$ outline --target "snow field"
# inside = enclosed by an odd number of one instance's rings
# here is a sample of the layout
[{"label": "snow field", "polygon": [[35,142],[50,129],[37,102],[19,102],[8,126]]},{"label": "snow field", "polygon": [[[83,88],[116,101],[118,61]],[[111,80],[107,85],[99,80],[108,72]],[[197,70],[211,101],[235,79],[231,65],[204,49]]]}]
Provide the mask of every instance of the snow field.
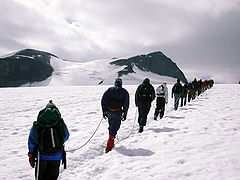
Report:
[{"label": "snow field", "polygon": [[[165,117],[157,121],[153,120],[155,101],[153,103],[148,117],[148,121],[143,133],[138,133],[138,126],[134,101],[134,96],[137,86],[125,86],[130,94],[130,106],[127,120],[123,122],[117,136],[115,149],[105,155],[104,150],[108,136],[108,125],[107,120],[103,120],[93,139],[84,147],[76,151],[67,153],[67,169],[63,170],[62,165],[59,179],[63,180],[84,179],[94,179],[106,180],[113,179],[130,180],[134,179],[167,180],[200,180],[204,179],[227,180],[238,180],[240,173],[240,134],[239,111],[240,85],[216,85],[193,101],[175,111],[173,109],[173,100],[170,95],[171,85],[168,86],[169,94],[169,103],[166,107]],[[55,86],[43,87],[2,88],[0,92],[0,134],[0,168],[0,179],[24,179],[28,180],[33,179],[34,170],[28,165],[27,148],[28,134],[33,122],[36,118],[38,113],[47,103],[51,99],[58,106],[70,132],[70,138],[66,145],[66,150],[77,148],[84,144],[90,137],[95,130],[102,117],[100,102],[103,93],[109,86]]]}]

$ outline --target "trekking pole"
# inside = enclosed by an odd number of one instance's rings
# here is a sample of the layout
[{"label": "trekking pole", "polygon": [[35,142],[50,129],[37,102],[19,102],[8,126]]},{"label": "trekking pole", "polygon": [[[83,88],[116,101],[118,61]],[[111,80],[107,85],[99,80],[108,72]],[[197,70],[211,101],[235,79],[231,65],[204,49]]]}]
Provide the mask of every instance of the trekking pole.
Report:
[{"label": "trekking pole", "polygon": [[77,150],[82,148],[83,147],[88,144],[95,134],[100,126],[100,125],[102,122],[104,118],[102,116],[102,118],[99,123],[96,129],[89,139],[81,146],[77,148],[70,150],[66,150],[66,152],[73,152]]},{"label": "trekking pole", "polygon": [[36,169],[37,167],[36,176],[35,175],[36,179],[37,180],[39,179],[39,172],[40,158],[40,151],[38,149],[38,156],[37,161],[37,165]]}]

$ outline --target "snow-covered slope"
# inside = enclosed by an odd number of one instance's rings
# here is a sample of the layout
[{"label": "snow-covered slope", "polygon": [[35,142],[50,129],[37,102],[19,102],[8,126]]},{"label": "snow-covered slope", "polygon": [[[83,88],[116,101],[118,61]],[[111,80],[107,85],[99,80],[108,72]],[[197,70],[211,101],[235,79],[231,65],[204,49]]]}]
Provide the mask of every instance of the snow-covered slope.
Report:
[{"label": "snow-covered slope", "polygon": [[[142,180],[239,180],[240,172],[240,126],[239,122],[240,112],[240,85],[215,85],[212,89],[207,91],[198,98],[176,111],[173,111],[173,100],[170,96],[164,119],[157,121],[153,120],[155,100],[149,114],[147,125],[143,133],[139,134],[136,119],[136,108],[134,102],[134,96],[137,86],[124,86],[129,92],[131,101],[127,119],[122,124],[117,136],[115,149],[105,155],[104,150],[108,136],[107,120],[103,121],[92,140],[84,147],[76,151],[67,153],[67,169],[63,170],[62,165],[59,179],[63,180]],[[102,117],[100,102],[102,95],[109,85],[84,87],[70,86],[41,87],[3,88],[0,92],[0,173],[0,179],[9,180],[32,180],[34,171],[28,163],[27,151],[27,144],[28,134],[33,122],[36,118],[39,110],[43,109],[50,98],[60,110],[71,134],[69,140],[66,144],[66,149],[70,150],[81,146],[88,140],[95,130]]]},{"label": "snow-covered slope", "polygon": [[[115,78],[117,78],[118,73],[116,73],[124,68],[121,66],[111,65],[108,63],[114,60],[102,59],[104,60],[97,60],[89,62],[83,63],[67,61],[64,61],[60,59],[55,57],[51,57],[51,64],[54,69],[53,75],[44,81],[36,83],[32,83],[31,86],[63,86],[67,85],[70,86],[74,86],[85,85],[83,86],[92,85],[98,85],[102,80],[105,85],[113,84]],[[134,71],[137,73],[133,73],[123,76],[123,83],[126,84],[132,84],[132,85],[141,83],[146,77],[150,78],[151,82],[155,84],[158,84],[164,81],[169,82],[167,83],[172,83],[176,81],[176,79],[170,77],[162,76],[149,72],[144,72],[135,67],[134,66]]]}]

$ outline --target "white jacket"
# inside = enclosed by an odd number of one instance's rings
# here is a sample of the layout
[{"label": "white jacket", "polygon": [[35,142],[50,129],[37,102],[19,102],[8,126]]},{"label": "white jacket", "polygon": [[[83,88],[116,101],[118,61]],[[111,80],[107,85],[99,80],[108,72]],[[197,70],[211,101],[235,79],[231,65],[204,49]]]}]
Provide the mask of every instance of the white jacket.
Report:
[{"label": "white jacket", "polygon": [[[165,102],[168,103],[168,89],[166,85],[160,85],[156,90],[156,97],[164,97],[165,98]],[[163,88],[164,94],[164,95],[161,94],[162,90],[162,87],[161,86],[165,87]]]}]

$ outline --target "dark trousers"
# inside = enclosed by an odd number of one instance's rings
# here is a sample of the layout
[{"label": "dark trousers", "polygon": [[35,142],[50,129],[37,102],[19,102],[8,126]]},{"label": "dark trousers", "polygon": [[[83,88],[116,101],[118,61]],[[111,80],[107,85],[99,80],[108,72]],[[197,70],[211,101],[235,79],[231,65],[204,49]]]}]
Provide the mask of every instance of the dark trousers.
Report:
[{"label": "dark trousers", "polygon": [[189,90],[188,97],[188,101],[189,103],[192,99],[193,94],[193,90]]},{"label": "dark trousers", "polygon": [[138,105],[138,114],[139,112],[138,120],[139,126],[146,126],[147,118],[147,116],[150,110],[151,104],[147,103],[147,104]]},{"label": "dark trousers", "polygon": [[187,97],[188,96],[182,96],[181,99],[181,107],[186,105]]},{"label": "dark trousers", "polygon": [[163,97],[157,97],[156,102],[156,106],[155,110],[154,117],[157,117],[160,113],[160,117],[161,119],[164,115],[165,107],[165,98]]},{"label": "dark trousers", "polygon": [[[38,180],[57,180],[58,176],[59,176],[59,172],[60,160],[44,160],[40,159],[39,172],[38,171],[37,173],[38,166],[37,168],[38,164],[39,163],[37,163],[35,171],[35,177],[39,176],[38,177]],[[38,175],[36,174],[38,173]]]},{"label": "dark trousers", "polygon": [[181,95],[177,93],[174,93],[174,109],[177,110],[178,109],[179,101],[181,97]]},{"label": "dark trousers", "polygon": [[118,130],[119,130],[121,123],[122,111],[117,111],[111,112],[113,111],[108,111],[107,114],[109,126],[109,134],[113,135],[111,136],[116,136]]}]

